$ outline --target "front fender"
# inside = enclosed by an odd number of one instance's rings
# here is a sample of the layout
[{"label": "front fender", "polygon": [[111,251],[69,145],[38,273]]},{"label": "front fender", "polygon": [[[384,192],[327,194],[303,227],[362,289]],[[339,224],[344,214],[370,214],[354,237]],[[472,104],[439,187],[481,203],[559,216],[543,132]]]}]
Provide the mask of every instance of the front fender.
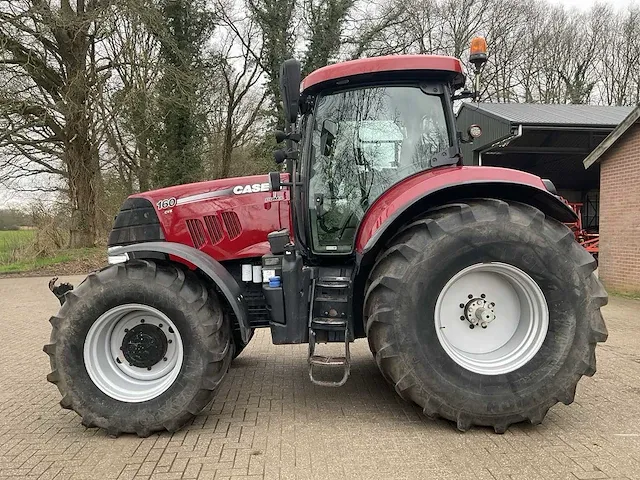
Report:
[{"label": "front fender", "polygon": [[163,254],[175,256],[187,263],[198,267],[219,289],[229,303],[238,321],[242,341],[247,344],[250,339],[250,329],[247,308],[239,286],[235,279],[219,262],[197,249],[182,244],[170,242],[145,242],[130,245],[109,247],[109,254],[113,256],[134,253],[136,258],[144,258],[147,253],[151,259],[158,254]]},{"label": "front fender", "polygon": [[541,178],[522,171],[496,167],[450,167],[431,170],[410,177],[395,185],[376,200],[366,213],[360,225],[356,239],[356,253],[361,261],[376,255],[377,251],[404,224],[429,209],[442,204],[470,198],[491,198],[517,201],[531,205],[539,209],[545,214],[562,222],[571,223],[577,220],[576,213],[558,197],[547,190]]}]

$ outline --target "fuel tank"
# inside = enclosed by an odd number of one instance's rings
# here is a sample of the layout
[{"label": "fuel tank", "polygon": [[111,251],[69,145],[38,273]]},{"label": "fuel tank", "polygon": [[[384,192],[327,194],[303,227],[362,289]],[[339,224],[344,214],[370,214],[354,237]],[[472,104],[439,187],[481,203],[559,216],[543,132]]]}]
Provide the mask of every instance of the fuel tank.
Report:
[{"label": "fuel tank", "polygon": [[125,201],[115,221],[114,227],[109,237],[109,246],[161,240],[176,242],[197,248],[219,261],[260,256],[270,252],[266,234],[289,226],[289,190],[270,192],[267,174],[214,180],[165,188],[132,195]]}]

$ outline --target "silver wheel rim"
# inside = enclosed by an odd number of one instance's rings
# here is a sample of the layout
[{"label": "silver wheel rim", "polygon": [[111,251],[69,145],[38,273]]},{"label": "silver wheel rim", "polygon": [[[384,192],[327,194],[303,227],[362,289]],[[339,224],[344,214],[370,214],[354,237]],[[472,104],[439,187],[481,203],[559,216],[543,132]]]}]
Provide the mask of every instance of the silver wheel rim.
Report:
[{"label": "silver wheel rim", "polygon": [[[140,304],[126,304],[112,308],[97,319],[91,327],[85,340],[83,353],[85,366],[91,380],[105,394],[119,401],[133,403],[144,402],[157,397],[167,390],[175,381],[182,367],[184,355],[183,344],[180,334],[174,323],[163,313],[152,307]],[[167,344],[163,358],[149,368],[131,365],[121,349],[125,336],[132,329],[141,324],[157,327],[165,336]]]},{"label": "silver wheel rim", "polygon": [[548,330],[549,320],[548,306],[542,290],[528,274],[516,267],[505,263],[484,263],[470,266],[460,271],[450,279],[439,294],[435,308],[435,325],[438,339],[442,347],[452,360],[465,369],[482,375],[498,375],[515,371],[531,360],[541,348]]}]

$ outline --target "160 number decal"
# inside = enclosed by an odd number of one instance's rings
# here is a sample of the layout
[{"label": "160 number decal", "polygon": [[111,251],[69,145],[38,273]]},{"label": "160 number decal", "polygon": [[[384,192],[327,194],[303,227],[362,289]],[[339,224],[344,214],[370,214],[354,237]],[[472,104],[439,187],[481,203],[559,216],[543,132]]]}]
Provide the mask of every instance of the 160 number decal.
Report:
[{"label": "160 number decal", "polygon": [[157,202],[157,206],[158,210],[161,210],[169,208],[175,207],[177,202],[175,197],[170,197],[172,198],[163,199]]}]

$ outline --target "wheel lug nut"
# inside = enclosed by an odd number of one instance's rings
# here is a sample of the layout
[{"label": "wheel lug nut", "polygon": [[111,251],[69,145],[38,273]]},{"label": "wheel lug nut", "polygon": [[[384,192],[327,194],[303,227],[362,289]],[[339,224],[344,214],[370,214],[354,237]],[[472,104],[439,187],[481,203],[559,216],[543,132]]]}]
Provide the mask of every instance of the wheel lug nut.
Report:
[{"label": "wheel lug nut", "polygon": [[486,296],[483,292],[483,294],[481,294],[481,298],[486,298]]},{"label": "wheel lug nut", "polygon": [[161,323],[157,326],[160,328],[164,327],[163,326],[163,324]]},{"label": "wheel lug nut", "polygon": [[163,361],[167,361],[167,357],[165,357],[164,356]]},{"label": "wheel lug nut", "polygon": [[458,306],[460,306],[460,308],[464,308],[465,305],[462,303]]},{"label": "wheel lug nut", "polygon": [[145,319],[141,319],[140,321],[141,323],[145,323]]},{"label": "wheel lug nut", "polygon": [[125,328],[124,331],[126,333],[130,330],[127,328]]},{"label": "wheel lug nut", "polygon": [[473,294],[469,294],[468,297],[470,299],[474,298],[473,297]]},{"label": "wheel lug nut", "polygon": [[469,327],[470,329],[474,329],[475,327],[475,325],[474,324],[470,324]]},{"label": "wheel lug nut", "polygon": [[170,339],[167,340],[168,343],[172,343],[172,340]]},{"label": "wheel lug nut", "polygon": [[149,372],[152,368],[151,367],[147,367],[147,369]]},{"label": "wheel lug nut", "polygon": [[174,329],[173,331],[172,327],[169,327],[168,331],[170,332],[168,333],[174,333]]},{"label": "wheel lug nut", "polygon": [[465,320],[465,316],[460,316],[460,320],[464,321]]}]

